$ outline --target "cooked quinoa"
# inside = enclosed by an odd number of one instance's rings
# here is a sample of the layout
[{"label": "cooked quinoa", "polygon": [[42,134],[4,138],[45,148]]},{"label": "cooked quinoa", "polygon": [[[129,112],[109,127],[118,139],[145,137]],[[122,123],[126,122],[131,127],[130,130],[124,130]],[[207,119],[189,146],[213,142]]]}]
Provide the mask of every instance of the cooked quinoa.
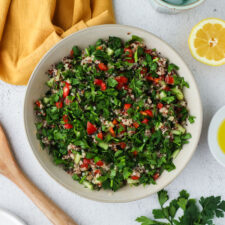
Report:
[{"label": "cooked quinoa", "polygon": [[170,171],[175,169],[173,160],[192,136],[186,132],[186,122],[194,123],[194,117],[189,115],[183,91],[188,85],[183,78],[177,74],[178,66],[171,63],[154,49],[147,48],[142,39],[132,35],[132,39],[124,43],[119,37],[111,37],[107,40],[99,40],[93,45],[82,50],[75,46],[71,50],[70,55],[62,59],[62,61],[51,67],[48,72],[49,79],[46,84],[49,88],[44,97],[35,102],[35,111],[37,118],[37,136],[43,148],[48,150],[53,157],[54,164],[62,165],[67,172],[71,174],[72,178],[90,189],[110,189],[115,191],[127,184],[135,185],[146,184],[154,184],[164,170]]}]

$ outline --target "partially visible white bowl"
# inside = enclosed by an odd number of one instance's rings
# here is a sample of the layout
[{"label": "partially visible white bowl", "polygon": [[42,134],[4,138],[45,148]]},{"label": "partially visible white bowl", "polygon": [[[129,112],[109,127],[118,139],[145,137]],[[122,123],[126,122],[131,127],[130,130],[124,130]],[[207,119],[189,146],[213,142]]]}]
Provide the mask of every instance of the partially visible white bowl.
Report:
[{"label": "partially visible white bowl", "polygon": [[162,0],[150,0],[150,2],[155,9],[159,12],[162,13],[171,14],[175,14],[180,13],[187,10],[192,9],[198,6],[204,2],[206,0],[196,0],[196,1],[186,5],[177,5],[171,4]]},{"label": "partially visible white bowl", "polygon": [[[38,64],[35,69],[28,83],[24,104],[24,121],[26,133],[31,147],[37,159],[50,176],[65,187],[73,192],[90,199],[105,202],[128,202],[143,198],[157,192],[162,189],[176,178],[188,163],[192,156],[198,144],[202,126],[202,107],[199,92],[193,76],[185,63],[179,55],[167,44],[159,38],[152,34],[141,29],[129,26],[119,25],[101,25],[82,30],[69,36],[61,41],[48,51]],[[195,123],[187,126],[187,131],[193,134],[189,144],[186,144],[180,153],[174,161],[176,168],[175,170],[169,173],[165,171],[157,181],[157,185],[152,185],[133,187],[126,186],[115,192],[102,190],[100,191],[93,191],[84,188],[84,187],[74,180],[58,166],[54,165],[50,156],[47,151],[43,151],[40,146],[39,142],[36,138],[35,118],[33,106],[34,106],[34,101],[44,95],[47,89],[45,83],[49,77],[45,74],[49,67],[49,66],[61,60],[64,56],[68,55],[73,45],[77,45],[83,48],[95,43],[100,38],[105,39],[111,36],[117,36],[125,40],[130,39],[132,34],[142,37],[148,47],[155,48],[171,61],[180,67],[179,73],[181,74],[190,85],[189,89],[186,88],[184,92],[190,113],[196,117]]]},{"label": "partially visible white bowl", "polygon": [[214,157],[221,165],[225,166],[225,155],[222,151],[218,143],[218,130],[221,124],[225,119],[225,106],[224,106],[218,110],[213,117],[210,123],[208,131],[208,144],[211,152]]}]

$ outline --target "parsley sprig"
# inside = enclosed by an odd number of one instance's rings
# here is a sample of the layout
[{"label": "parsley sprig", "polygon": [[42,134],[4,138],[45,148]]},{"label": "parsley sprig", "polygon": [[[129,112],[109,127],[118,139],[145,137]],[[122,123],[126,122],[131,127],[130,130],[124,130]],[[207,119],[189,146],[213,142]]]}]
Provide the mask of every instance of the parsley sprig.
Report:
[{"label": "parsley sprig", "polygon": [[[154,209],[152,212],[155,220],[153,220],[144,216],[138,217],[136,221],[141,223],[141,225],[214,225],[213,220],[216,217],[224,217],[225,207],[225,201],[221,200],[220,196],[201,197],[199,201],[195,199],[191,199],[187,191],[183,190],[179,193],[179,197],[171,201],[165,207],[165,203],[170,199],[166,190],[161,190],[163,191],[158,192],[158,200],[160,205],[160,209]],[[181,210],[183,214],[179,217],[176,216],[179,210]],[[169,222],[156,221],[159,219],[167,220]]]}]

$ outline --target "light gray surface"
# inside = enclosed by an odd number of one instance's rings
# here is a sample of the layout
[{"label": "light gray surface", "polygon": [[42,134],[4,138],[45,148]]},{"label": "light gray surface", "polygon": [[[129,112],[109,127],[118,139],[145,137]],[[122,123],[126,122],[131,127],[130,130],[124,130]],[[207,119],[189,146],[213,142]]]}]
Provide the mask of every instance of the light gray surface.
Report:
[{"label": "light gray surface", "polygon": [[[149,3],[150,0],[115,0],[115,10],[118,23],[136,26],[147,30],[157,35],[166,41],[178,51],[187,63],[195,76],[199,87],[202,99],[204,112],[204,119],[202,136],[196,153],[188,165],[177,179],[171,184],[167,188],[173,198],[182,188],[186,189],[195,197],[199,197],[202,195],[222,195],[225,200],[224,185],[225,187],[225,169],[216,162],[209,151],[207,141],[207,131],[209,122],[212,116],[219,108],[225,104],[225,66],[215,68],[204,65],[194,60],[189,52],[187,42],[188,36],[192,27],[202,19],[209,17],[218,17],[225,20],[224,12],[225,0],[208,0],[201,6],[193,10],[177,15],[169,15],[159,14],[152,9]],[[24,130],[22,117],[23,99],[25,91],[25,87],[16,87],[0,82],[0,119],[8,133],[17,159],[22,168],[35,183],[41,189],[75,219],[79,225],[132,225],[139,224],[133,221],[138,216],[143,215],[147,215],[151,216],[151,210],[158,206],[156,195],[145,199],[130,203],[116,204],[100,203],[84,199],[68,191],[59,185],[51,178],[46,173],[37,162],[27,142]],[[0,207],[10,210],[19,216],[30,225],[49,225],[51,224],[45,217],[21,191],[17,187],[4,177],[0,175]],[[220,225],[224,224],[225,219],[221,219],[215,224]]]}]

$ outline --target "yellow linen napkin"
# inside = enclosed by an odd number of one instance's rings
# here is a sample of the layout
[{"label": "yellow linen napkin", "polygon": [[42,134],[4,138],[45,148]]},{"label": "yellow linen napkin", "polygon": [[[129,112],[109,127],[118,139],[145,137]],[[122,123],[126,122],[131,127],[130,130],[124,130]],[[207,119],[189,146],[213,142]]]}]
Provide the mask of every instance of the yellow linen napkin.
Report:
[{"label": "yellow linen napkin", "polygon": [[22,85],[26,85],[33,70],[40,59],[46,52],[48,50],[60,40],[70,34],[84,28],[95,25],[115,23],[112,4],[112,0],[2,0],[0,3],[0,79],[11,84]]}]

